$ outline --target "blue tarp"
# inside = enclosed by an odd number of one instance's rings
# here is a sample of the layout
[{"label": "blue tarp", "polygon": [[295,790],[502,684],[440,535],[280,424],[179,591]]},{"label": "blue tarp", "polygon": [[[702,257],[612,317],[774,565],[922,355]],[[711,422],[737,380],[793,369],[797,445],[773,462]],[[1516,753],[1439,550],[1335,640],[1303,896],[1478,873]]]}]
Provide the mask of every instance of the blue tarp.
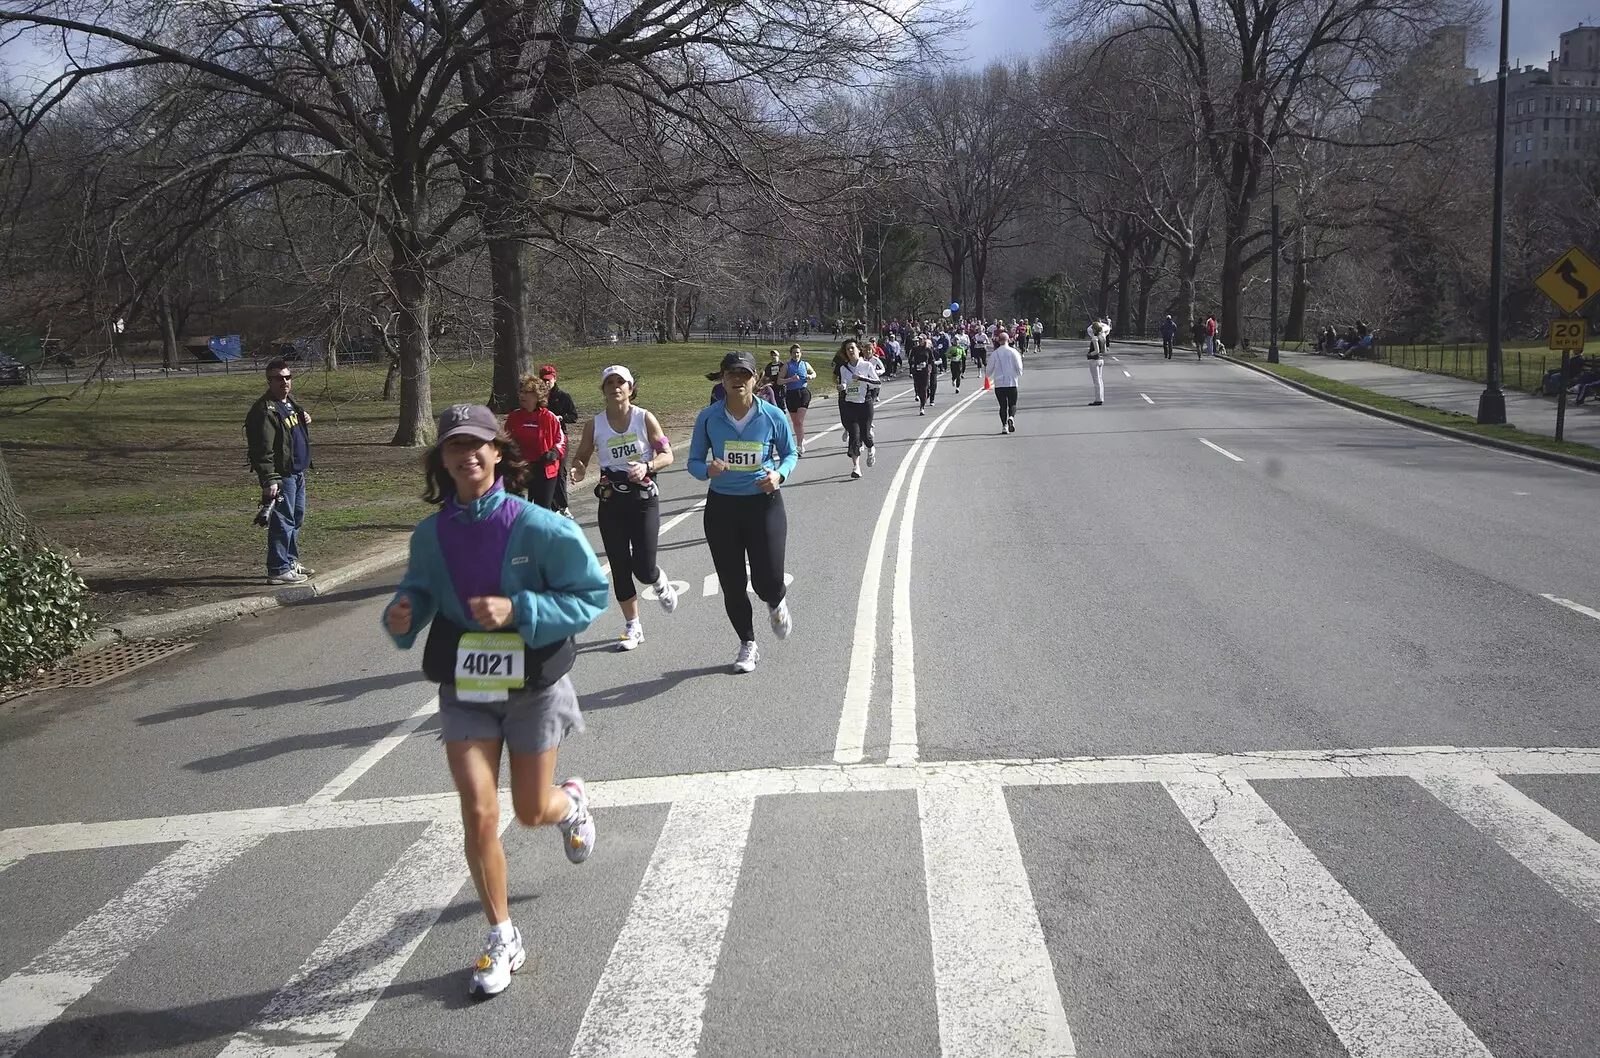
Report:
[{"label": "blue tarp", "polygon": [[239,335],[214,335],[209,338],[207,345],[204,349],[194,349],[197,358],[214,362],[229,361],[239,359],[241,355],[241,340]]}]

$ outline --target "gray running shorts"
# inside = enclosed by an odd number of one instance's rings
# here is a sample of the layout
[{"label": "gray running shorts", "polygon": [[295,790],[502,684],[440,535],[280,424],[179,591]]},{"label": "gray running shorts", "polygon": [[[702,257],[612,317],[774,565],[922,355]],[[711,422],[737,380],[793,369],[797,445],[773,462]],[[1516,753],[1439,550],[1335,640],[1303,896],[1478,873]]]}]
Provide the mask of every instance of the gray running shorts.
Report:
[{"label": "gray running shorts", "polygon": [[569,676],[564,676],[554,684],[539,690],[512,691],[504,702],[467,702],[459,700],[453,684],[440,684],[441,741],[500,739],[511,753],[539,753],[557,747],[568,733],[581,733],[584,728],[576,692]]}]

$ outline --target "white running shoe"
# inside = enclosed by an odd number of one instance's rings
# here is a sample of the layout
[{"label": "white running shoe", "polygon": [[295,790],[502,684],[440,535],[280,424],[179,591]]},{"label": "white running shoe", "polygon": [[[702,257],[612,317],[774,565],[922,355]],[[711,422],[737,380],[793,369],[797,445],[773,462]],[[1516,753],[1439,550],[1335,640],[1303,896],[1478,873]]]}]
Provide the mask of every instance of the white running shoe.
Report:
[{"label": "white running shoe", "polygon": [[770,609],[769,613],[772,627],[778,639],[786,641],[792,630],[792,620],[785,597],[776,607]]},{"label": "white running shoe", "polygon": [[299,573],[307,577],[311,577],[315,575],[315,570],[311,568],[307,567],[296,561],[293,566],[294,571]]},{"label": "white running shoe", "polygon": [[620,652],[633,650],[643,643],[644,635],[642,623],[635,621],[626,622],[624,633],[617,643],[615,649]]},{"label": "white running shoe", "polygon": [[1007,424],[1007,428],[1008,432],[1015,433],[1015,427],[1014,418],[1008,418]]},{"label": "white running shoe", "polygon": [[670,615],[677,609],[679,600],[677,591],[663,570],[658,581],[654,586],[660,605],[665,612]]},{"label": "white running shoe", "polygon": [[561,787],[567,794],[572,806],[569,816],[557,825],[563,836],[563,846],[570,863],[582,864],[592,852],[596,836],[595,824],[587,807],[587,798],[582,779],[574,777],[562,782]]},{"label": "white running shoe", "polygon": [[310,578],[292,567],[282,572],[268,577],[267,581],[268,585],[283,585],[303,583]]},{"label": "white running shoe", "polygon": [[748,673],[754,670],[759,660],[759,650],[755,641],[742,642],[737,656],[732,666],[732,672],[737,673]]},{"label": "white running shoe", "polygon": [[850,479],[860,479],[862,476],[861,470],[857,467],[853,467],[850,473]]},{"label": "white running shoe", "polygon": [[866,465],[869,469],[875,466],[876,459],[875,452],[875,447],[871,447],[867,449],[866,456]]},{"label": "white running shoe", "polygon": [[502,938],[492,929],[483,951],[476,963],[468,994],[487,996],[497,995],[508,987],[512,975],[522,967],[526,960],[526,953],[519,931],[513,929],[511,938]]}]

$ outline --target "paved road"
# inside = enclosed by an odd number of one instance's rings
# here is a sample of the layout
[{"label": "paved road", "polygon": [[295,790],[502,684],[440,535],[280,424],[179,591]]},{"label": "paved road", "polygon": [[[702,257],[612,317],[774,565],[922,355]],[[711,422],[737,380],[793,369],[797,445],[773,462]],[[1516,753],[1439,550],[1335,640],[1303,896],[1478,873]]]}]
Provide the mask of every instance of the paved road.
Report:
[{"label": "paved road", "polygon": [[552,834],[508,829],[514,914],[535,954],[509,991],[487,1004],[466,1000],[467,969],[485,930],[459,855],[459,826],[416,657],[392,650],[377,630],[383,578],[309,605],[213,630],[191,652],[96,689],[21,699],[0,720],[0,1056],[838,1055],[843,1056],[1566,1056],[1594,1058],[1600,1031],[1600,569],[1592,560],[1600,479],[1337,410],[1240,368],[1114,347],[1105,407],[1091,408],[1076,342],[1030,358],[1016,434],[1002,435],[989,398],[945,399],[925,418],[891,384],[880,412],[878,467],[851,483],[836,430],[819,440],[788,488],[794,632],[749,677],[726,674],[734,644],[700,534],[694,482],[668,475],[665,568],[688,592],[672,619],[646,608],[647,643],[628,656],[605,649],[621,627],[614,609],[584,639],[576,672],[589,730],[562,749],[562,769],[590,778],[601,831],[593,860],[567,865]]}]

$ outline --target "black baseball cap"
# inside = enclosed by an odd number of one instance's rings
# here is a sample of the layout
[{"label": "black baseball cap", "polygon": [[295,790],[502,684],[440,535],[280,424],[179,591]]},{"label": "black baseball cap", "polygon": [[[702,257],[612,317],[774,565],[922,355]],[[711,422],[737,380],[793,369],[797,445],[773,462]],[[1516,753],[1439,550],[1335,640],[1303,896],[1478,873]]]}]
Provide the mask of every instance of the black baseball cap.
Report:
[{"label": "black baseball cap", "polygon": [[494,414],[487,406],[462,404],[453,406],[445,411],[439,418],[437,435],[438,443],[442,444],[451,437],[461,435],[470,436],[482,441],[493,441],[498,434],[499,426]]},{"label": "black baseball cap", "polygon": [[747,372],[752,375],[758,374],[754,356],[748,351],[732,351],[725,355],[721,362],[719,373],[736,368]]}]

